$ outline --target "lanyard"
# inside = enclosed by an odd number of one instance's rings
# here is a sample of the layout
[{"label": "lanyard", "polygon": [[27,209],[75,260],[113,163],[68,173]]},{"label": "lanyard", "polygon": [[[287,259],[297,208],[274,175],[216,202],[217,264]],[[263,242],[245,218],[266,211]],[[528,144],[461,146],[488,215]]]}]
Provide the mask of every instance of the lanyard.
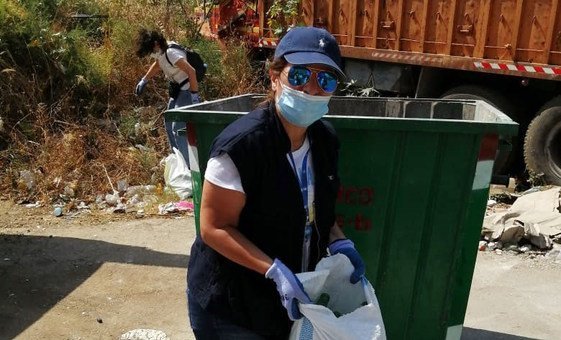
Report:
[{"label": "lanyard", "polygon": [[304,236],[302,248],[302,260],[301,271],[303,272],[307,271],[307,268],[309,263],[310,249],[310,245],[312,230],[312,225],[314,217],[310,215],[310,210],[308,204],[308,180],[307,176],[308,170],[308,157],[310,149],[308,149],[303,159],[301,169],[301,175],[298,170],[295,163],[292,153],[289,153],[289,157],[293,167],[299,183],[303,200],[304,207],[306,214],[306,223],[304,231]]},{"label": "lanyard", "polygon": [[292,153],[289,153],[289,157],[297,177],[300,186],[300,190],[302,195],[303,200],[304,208],[306,212],[306,223],[311,222],[309,211],[308,202],[308,181],[307,174],[309,149],[308,149],[303,159],[301,167],[301,176],[296,166]]}]

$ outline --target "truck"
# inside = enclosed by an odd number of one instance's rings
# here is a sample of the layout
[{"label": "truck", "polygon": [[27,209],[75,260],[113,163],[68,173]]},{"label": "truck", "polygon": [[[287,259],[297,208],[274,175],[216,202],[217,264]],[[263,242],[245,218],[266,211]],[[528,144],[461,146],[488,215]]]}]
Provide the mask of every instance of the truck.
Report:
[{"label": "truck", "polygon": [[[560,0],[289,0],[224,0],[216,2],[210,20],[210,30],[218,39],[234,35],[242,38],[260,56],[270,56],[279,40],[279,28],[297,25],[313,26],[326,29],[338,40],[342,54],[344,72],[354,85],[371,88],[379,95],[400,97],[484,100],[504,112],[521,127],[517,138],[501,138],[501,147],[495,158],[493,182],[498,183],[505,182],[511,177],[522,179],[533,173],[532,178],[551,184],[561,185],[561,5]],[[294,5],[296,10],[281,10]]]}]

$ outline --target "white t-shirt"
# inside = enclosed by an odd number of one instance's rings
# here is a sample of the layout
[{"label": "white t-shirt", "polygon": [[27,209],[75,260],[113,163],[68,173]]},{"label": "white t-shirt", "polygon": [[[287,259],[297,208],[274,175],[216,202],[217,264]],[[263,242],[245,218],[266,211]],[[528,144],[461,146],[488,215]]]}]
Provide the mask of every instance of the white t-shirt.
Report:
[{"label": "white t-shirt", "polygon": [[[172,80],[179,84],[189,77],[184,71],[183,71],[177,67],[172,66],[168,61],[165,54],[166,52],[169,60],[174,66],[178,60],[182,58],[186,60],[186,54],[182,51],[178,49],[172,48],[168,48],[167,51],[157,56],[157,60],[161,69],[168,79]],[[180,88],[183,90],[188,90],[190,86],[189,81]],[[171,41],[167,44],[176,43]]]},{"label": "white t-shirt", "polygon": [[[227,153],[224,153],[219,156],[209,159],[205,173],[205,179],[214,184],[220,187],[245,193],[241,181],[239,173],[235,165]],[[312,207],[314,200],[314,176],[311,151],[310,150],[307,161],[308,206]],[[297,169],[298,176],[300,176],[302,172],[302,163],[305,155],[308,151],[310,147],[307,136],[302,146],[297,151],[291,152]],[[292,168],[292,163],[288,154],[286,156],[287,160]]]}]

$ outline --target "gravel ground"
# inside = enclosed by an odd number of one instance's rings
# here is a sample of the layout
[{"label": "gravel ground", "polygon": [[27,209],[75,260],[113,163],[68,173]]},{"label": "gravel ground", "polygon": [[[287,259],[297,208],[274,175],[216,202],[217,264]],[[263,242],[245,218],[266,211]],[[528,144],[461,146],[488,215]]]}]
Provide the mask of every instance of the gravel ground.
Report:
[{"label": "gravel ground", "polygon": [[[194,219],[188,216],[148,216],[138,219],[116,214],[84,214],[71,218],[67,216],[55,218],[49,210],[38,208],[30,209],[0,201],[0,339],[121,339],[140,339],[139,334],[151,335],[151,339],[164,339],[162,332],[170,339],[193,339],[186,310],[185,281],[189,250],[195,234]],[[559,339],[561,332],[561,296],[559,290],[561,279],[561,263],[555,263],[554,259],[540,256],[516,255],[507,251],[499,255],[491,252],[479,252],[464,328],[462,339]]]}]

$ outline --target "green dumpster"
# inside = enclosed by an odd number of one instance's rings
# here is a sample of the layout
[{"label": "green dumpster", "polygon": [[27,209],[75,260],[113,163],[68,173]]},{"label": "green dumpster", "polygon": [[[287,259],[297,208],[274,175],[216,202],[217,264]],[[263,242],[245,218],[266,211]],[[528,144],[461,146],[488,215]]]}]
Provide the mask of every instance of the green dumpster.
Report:
[{"label": "green dumpster", "polygon": [[[333,97],[330,103],[330,113],[326,118],[335,126],[341,142],[339,170],[341,181],[337,205],[337,219],[347,236],[354,241],[366,264],[368,278],[374,285],[381,307],[389,339],[460,339],[477,252],[477,247],[487,200],[494,158],[498,147],[498,136],[514,136],[518,125],[505,115],[482,101],[379,98]],[[254,108],[265,97],[249,94],[194,105],[165,112],[167,120],[188,122],[189,155],[192,172],[197,229],[201,188],[210,147],[213,140],[226,125]]]}]

